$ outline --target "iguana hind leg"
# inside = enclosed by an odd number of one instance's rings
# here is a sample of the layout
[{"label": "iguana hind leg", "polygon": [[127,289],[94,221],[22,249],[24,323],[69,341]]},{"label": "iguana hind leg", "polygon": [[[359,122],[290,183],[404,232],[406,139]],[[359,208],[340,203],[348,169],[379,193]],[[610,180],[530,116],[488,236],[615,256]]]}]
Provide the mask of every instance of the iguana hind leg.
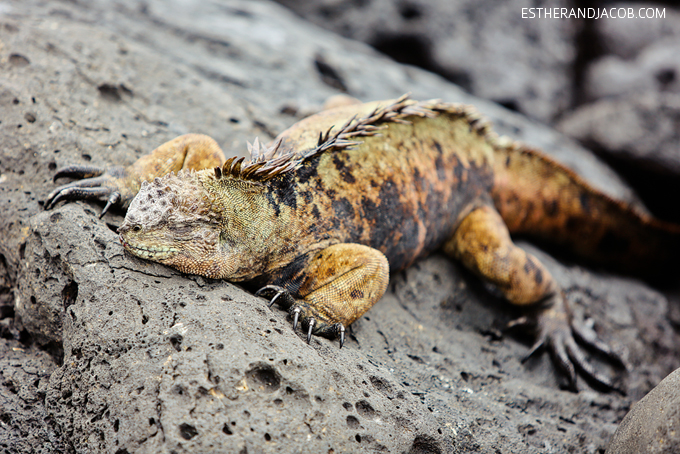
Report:
[{"label": "iguana hind leg", "polygon": [[61,200],[106,200],[107,204],[103,210],[100,217],[104,215],[110,207],[117,205],[126,208],[140,189],[142,182],[183,170],[198,170],[221,165],[225,159],[222,151],[213,138],[199,134],[186,134],[163,144],[131,165],[125,168],[119,166],[107,168],[92,166],[71,165],[61,169],[54,174],[54,180],[64,177],[81,179],[57,188],[49,194],[45,202],[45,209],[50,209]]},{"label": "iguana hind leg", "polygon": [[271,298],[289,311],[294,320],[294,327],[301,321],[303,327],[307,328],[309,342],[312,334],[327,336],[341,335],[341,346],[344,339],[344,330],[375,304],[385,293],[389,279],[389,267],[386,257],[378,250],[359,244],[342,243],[327,247],[315,253],[301,270],[297,271],[293,276],[288,276],[284,282],[275,278],[272,285],[265,286],[258,293]]},{"label": "iguana hind leg", "polygon": [[498,212],[492,207],[484,206],[474,210],[463,219],[451,239],[444,244],[444,251],[460,261],[469,269],[485,280],[495,285],[512,304],[536,310],[535,317],[537,332],[537,340],[527,358],[543,347],[547,347],[555,364],[568,377],[570,389],[576,390],[575,366],[585,376],[605,389],[616,390],[611,381],[598,373],[586,360],[574,338],[603,353],[619,366],[622,362],[605,344],[599,341],[573,322],[571,312],[563,293],[549,272],[537,258],[513,244],[507,228]]}]

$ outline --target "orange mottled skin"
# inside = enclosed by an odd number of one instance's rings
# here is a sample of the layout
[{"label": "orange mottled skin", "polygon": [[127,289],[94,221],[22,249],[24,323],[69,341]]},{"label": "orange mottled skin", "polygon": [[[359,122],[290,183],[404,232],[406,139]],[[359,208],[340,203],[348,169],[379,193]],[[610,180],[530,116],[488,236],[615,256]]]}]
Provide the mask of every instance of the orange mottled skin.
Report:
[{"label": "orange mottled skin", "polygon": [[[617,356],[574,322],[562,292],[540,260],[512,244],[510,233],[526,233],[567,246],[579,256],[628,271],[660,270],[677,248],[680,228],[653,219],[596,191],[569,170],[533,150],[496,136],[473,109],[467,106],[430,101],[421,103],[404,99],[338,107],[304,119],[281,134],[269,147],[253,146],[251,161],[230,159],[226,164],[217,143],[202,135],[185,135],[165,144],[127,169],[98,176],[102,192],[77,194],[89,179],[57,189],[48,197],[48,208],[60,198],[118,196],[115,201],[129,209],[120,230],[122,244],[131,253],[190,273],[236,281],[249,281],[265,287],[261,291],[287,308],[312,334],[339,335],[384,295],[391,271],[402,269],[439,248],[496,287],[514,304],[529,308],[539,338],[532,352],[545,345],[575,389],[575,363],[589,379],[608,389],[615,389],[609,380],[591,369],[574,340],[574,335],[621,364]],[[58,175],[77,175],[77,170],[71,169]]]}]

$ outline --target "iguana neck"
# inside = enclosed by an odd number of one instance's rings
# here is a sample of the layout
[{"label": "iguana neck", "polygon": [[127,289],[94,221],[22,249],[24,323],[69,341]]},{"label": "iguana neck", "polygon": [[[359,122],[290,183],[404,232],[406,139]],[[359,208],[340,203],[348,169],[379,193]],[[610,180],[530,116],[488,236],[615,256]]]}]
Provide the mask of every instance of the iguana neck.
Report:
[{"label": "iguana neck", "polygon": [[[238,281],[247,280],[269,273],[288,263],[305,250],[304,240],[307,236],[302,234],[302,229],[309,227],[309,222],[303,212],[285,203],[286,191],[277,190],[276,182],[260,183],[230,178],[214,179],[205,177],[202,182],[212,211],[220,216],[220,241],[222,248],[230,254],[237,254],[244,264],[239,269],[235,270],[229,279]],[[296,197],[291,192],[289,197]]]}]

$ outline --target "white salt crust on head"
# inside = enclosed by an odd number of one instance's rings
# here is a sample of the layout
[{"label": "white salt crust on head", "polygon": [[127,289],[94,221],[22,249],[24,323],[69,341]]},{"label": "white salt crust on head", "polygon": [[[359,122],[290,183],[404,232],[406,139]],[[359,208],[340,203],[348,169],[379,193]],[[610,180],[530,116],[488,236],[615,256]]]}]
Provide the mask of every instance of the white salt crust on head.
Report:
[{"label": "white salt crust on head", "polygon": [[203,208],[200,195],[200,188],[194,172],[190,173],[180,172],[176,175],[170,174],[162,178],[155,178],[151,183],[144,181],[139,192],[131,203],[126,216],[126,221],[135,224],[140,224],[146,227],[153,227],[168,222],[181,215],[191,213],[199,215]]}]

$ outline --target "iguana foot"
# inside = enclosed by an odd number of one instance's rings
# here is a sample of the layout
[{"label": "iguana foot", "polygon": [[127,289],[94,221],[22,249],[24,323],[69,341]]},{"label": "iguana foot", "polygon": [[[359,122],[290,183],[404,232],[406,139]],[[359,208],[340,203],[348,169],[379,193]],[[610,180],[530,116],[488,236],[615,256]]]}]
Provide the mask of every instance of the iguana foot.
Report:
[{"label": "iguana foot", "polygon": [[259,289],[255,294],[257,296],[261,296],[271,300],[267,306],[271,307],[281,298],[278,304],[287,309],[288,308],[295,303],[295,299],[292,296],[289,291],[282,287],[274,285],[268,285]]},{"label": "iguana foot", "polygon": [[45,202],[45,210],[53,208],[60,200],[106,200],[106,204],[100,215],[100,219],[113,206],[122,205],[131,201],[122,195],[127,193],[125,183],[125,170],[121,167],[115,167],[107,169],[93,166],[72,165],[61,169],[54,174],[53,181],[63,177],[76,178],[81,179],[59,187],[50,193]]},{"label": "iguana foot", "polygon": [[624,391],[613,384],[609,378],[601,374],[589,363],[577,342],[603,355],[614,365],[627,370],[625,362],[606,344],[598,339],[595,332],[574,321],[565,309],[561,301],[555,301],[553,305],[544,309],[534,317],[522,317],[508,324],[508,328],[533,325],[537,332],[537,339],[530,349],[529,353],[522,359],[522,364],[540,352],[547,348],[553,362],[560,371],[568,380],[567,389],[577,392],[576,375],[577,370],[584,378],[604,390],[617,392],[625,396]]},{"label": "iguana foot", "polygon": [[340,349],[344,345],[345,337],[345,326],[340,323],[334,323],[327,321],[325,316],[317,313],[306,303],[302,300],[297,300],[291,295],[289,291],[282,287],[274,285],[268,285],[258,290],[255,295],[264,297],[270,299],[269,307],[276,303],[283,308],[287,309],[293,320],[293,330],[297,329],[299,323],[307,330],[306,342],[310,344],[312,335],[319,335],[325,337],[332,338],[339,337]]}]

